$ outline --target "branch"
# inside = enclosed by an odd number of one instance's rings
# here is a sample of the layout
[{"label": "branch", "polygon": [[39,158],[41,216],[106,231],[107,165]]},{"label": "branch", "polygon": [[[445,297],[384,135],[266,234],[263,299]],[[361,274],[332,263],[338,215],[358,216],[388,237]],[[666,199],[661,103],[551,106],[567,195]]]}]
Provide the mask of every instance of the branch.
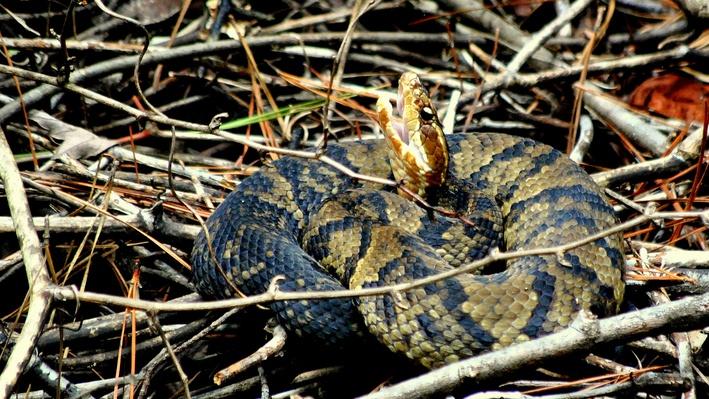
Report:
[{"label": "branch", "polygon": [[[237,50],[242,48],[241,42],[236,40],[223,40],[218,41],[188,45],[167,49],[161,49],[147,53],[141,62],[141,66],[144,66],[182,59],[225,53],[230,54]],[[269,47],[279,45],[299,45],[303,43],[313,44],[339,42],[344,36],[343,31],[333,33],[310,33],[295,35],[285,34],[250,37],[245,40],[250,47]],[[447,34],[420,33],[412,32],[363,32],[352,35],[353,42],[378,43],[389,43],[393,42],[410,43],[436,43],[448,45],[451,39]],[[72,72],[69,81],[75,83],[108,75],[114,72],[134,67],[139,57],[135,55],[112,58]],[[46,85],[42,85],[25,93],[24,98],[25,107],[29,108],[38,102],[60,91],[61,87]],[[19,99],[0,107],[0,123],[4,122],[10,117],[21,110]],[[457,44],[465,45],[469,42],[480,42],[480,38],[473,35],[454,35],[453,39]],[[13,45],[12,39],[0,39],[0,43]]]},{"label": "branch", "polygon": [[591,320],[580,315],[571,326],[556,333],[496,351],[460,361],[362,397],[368,399],[390,398],[395,399],[415,399],[450,390],[464,383],[478,383],[559,357],[589,351],[603,344],[626,342],[640,337],[672,331],[685,331],[702,327],[709,323],[709,294],[705,294],[599,320]]},{"label": "branch", "polygon": [[507,65],[504,80],[516,74],[528,59],[555,33],[584,10],[590,4],[592,0],[577,0],[560,15],[537,32],[535,32]]},{"label": "branch", "polygon": [[273,331],[273,337],[256,351],[246,357],[215,373],[212,381],[217,385],[221,385],[227,380],[241,373],[251,367],[262,363],[282,350],[286,342],[287,334],[284,328],[277,324]]},{"label": "branch", "polygon": [[670,219],[694,217],[709,221],[709,209],[704,211],[660,212],[644,214],[600,232],[570,243],[552,247],[502,252],[496,251],[483,258],[458,268],[407,282],[388,286],[350,290],[286,292],[279,291],[277,287],[278,278],[273,281],[271,287],[264,293],[247,297],[187,304],[173,303],[162,303],[89,292],[80,292],[73,287],[54,286],[47,288],[55,299],[65,301],[80,301],[140,309],[156,312],[165,311],[202,311],[265,304],[276,301],[346,298],[382,295],[394,295],[401,292],[428,285],[457,275],[474,271],[494,262],[526,256],[543,255],[560,255],[569,250],[589,243],[609,235],[615,234],[653,219]]},{"label": "branch", "polygon": [[666,175],[677,171],[697,158],[700,154],[701,143],[703,135],[703,129],[700,127],[694,130],[669,154],[660,158],[624,166],[611,170],[592,174],[592,178],[599,186],[604,187],[621,183],[626,183],[636,181],[646,181],[657,175]]},{"label": "branch", "polygon": [[4,132],[0,128],[0,174],[7,197],[8,203],[24,264],[30,291],[28,312],[21,331],[16,341],[11,354],[0,376],[0,398],[8,397],[32,354],[35,344],[44,325],[44,319],[49,307],[51,298],[47,293],[47,288],[50,282],[49,274],[45,267],[45,262],[39,240],[32,222],[31,213],[18,168],[14,160],[12,151],[6,140]]},{"label": "branch", "polygon": [[[513,49],[523,48],[530,39],[530,35],[516,26],[511,24],[506,20],[487,8],[483,1],[479,0],[445,0],[444,3],[450,8],[456,10],[465,10],[462,16],[480,25],[488,31],[491,32],[499,31],[499,35],[500,41],[504,44],[508,42]],[[531,62],[536,68],[546,67],[554,63],[554,54],[545,48],[541,47],[534,52]]]}]

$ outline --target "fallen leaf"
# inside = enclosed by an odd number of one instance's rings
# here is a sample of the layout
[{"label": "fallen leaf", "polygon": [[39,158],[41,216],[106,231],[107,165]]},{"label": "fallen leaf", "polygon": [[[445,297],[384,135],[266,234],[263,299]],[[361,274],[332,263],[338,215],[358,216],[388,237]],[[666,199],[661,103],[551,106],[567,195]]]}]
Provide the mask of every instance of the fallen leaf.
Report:
[{"label": "fallen leaf", "polygon": [[30,118],[38,125],[48,131],[49,135],[53,138],[62,142],[57,149],[54,157],[58,157],[65,154],[75,159],[82,159],[98,155],[118,143],[114,141],[98,136],[87,130],[64,122],[57,119],[44,111],[34,111],[30,113]]},{"label": "fallen leaf", "polygon": [[630,97],[629,104],[635,107],[648,110],[664,116],[689,121],[703,122],[704,102],[709,99],[709,85],[683,75],[669,73],[648,79],[635,88]]}]

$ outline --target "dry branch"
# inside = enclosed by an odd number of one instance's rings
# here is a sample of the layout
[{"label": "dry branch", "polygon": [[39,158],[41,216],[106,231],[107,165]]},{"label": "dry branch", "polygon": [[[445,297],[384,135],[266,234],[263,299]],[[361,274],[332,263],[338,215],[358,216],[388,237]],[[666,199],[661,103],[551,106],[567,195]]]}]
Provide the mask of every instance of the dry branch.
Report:
[{"label": "dry branch", "polygon": [[22,330],[11,348],[11,352],[0,376],[0,398],[8,397],[30,358],[44,325],[45,316],[49,309],[51,298],[46,290],[50,280],[48,272],[46,268],[41,246],[32,221],[29,205],[19,171],[14,161],[12,152],[6,140],[4,132],[0,129],[0,177],[3,183],[23,260],[28,283],[30,289],[29,306]]},{"label": "dry branch", "polygon": [[390,398],[395,399],[411,399],[448,391],[466,382],[480,382],[516,371],[523,368],[541,364],[548,360],[581,352],[587,352],[600,345],[628,341],[644,336],[670,332],[685,331],[701,327],[709,323],[709,293],[599,320],[595,320],[586,316],[578,317],[571,326],[559,332],[528,342],[512,346],[501,350],[460,361],[362,397],[368,399]]}]

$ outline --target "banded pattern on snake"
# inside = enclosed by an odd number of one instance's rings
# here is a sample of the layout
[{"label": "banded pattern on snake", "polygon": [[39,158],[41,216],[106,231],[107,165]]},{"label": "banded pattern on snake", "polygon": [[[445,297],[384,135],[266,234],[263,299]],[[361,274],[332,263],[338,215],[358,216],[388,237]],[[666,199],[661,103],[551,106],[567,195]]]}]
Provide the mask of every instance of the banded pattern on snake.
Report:
[{"label": "banded pattern on snake", "polygon": [[[399,91],[403,124],[393,118],[390,104],[381,99],[377,108],[387,140],[328,146],[327,155],[359,173],[402,180],[405,186],[435,204],[463,214],[472,225],[425,211],[415,203],[376,184],[354,180],[320,162],[283,157],[242,182],[207,220],[211,245],[219,265],[213,263],[205,234],[200,234],[193,248],[194,281],[201,294],[212,297],[234,296],[234,286],[247,295],[264,292],[276,276],[285,276],[278,288],[285,291],[357,289],[406,282],[443,271],[486,255],[494,247],[512,250],[548,247],[575,241],[613,226],[617,220],[603,193],[580,167],[551,147],[528,139],[495,133],[443,135],[434,108],[415,74],[402,74]],[[578,311],[585,309],[601,315],[616,313],[624,291],[621,235],[612,235],[558,255],[527,256],[511,260],[499,271],[489,274],[464,274],[401,293],[395,298],[389,295],[348,299],[277,302],[271,305],[280,322],[296,333],[341,346],[369,330],[381,343],[431,368],[485,351],[527,340],[566,327]]]}]

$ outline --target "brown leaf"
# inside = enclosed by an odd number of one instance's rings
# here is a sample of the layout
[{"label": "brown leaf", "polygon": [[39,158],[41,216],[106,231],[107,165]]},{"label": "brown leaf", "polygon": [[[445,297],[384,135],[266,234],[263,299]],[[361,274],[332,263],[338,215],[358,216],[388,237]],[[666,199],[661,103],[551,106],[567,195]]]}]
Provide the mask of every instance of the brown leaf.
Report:
[{"label": "brown leaf", "polygon": [[61,121],[43,111],[32,111],[29,118],[38,125],[48,131],[49,135],[53,138],[62,141],[61,145],[58,147],[54,156],[58,157],[65,154],[75,159],[81,159],[98,155],[117,143],[115,141],[100,137],[87,130]]},{"label": "brown leaf", "polygon": [[631,95],[629,102],[632,106],[643,109],[647,109],[658,114],[687,121],[703,121],[704,103],[709,97],[709,85],[683,75],[669,73],[648,79],[638,86]]}]

